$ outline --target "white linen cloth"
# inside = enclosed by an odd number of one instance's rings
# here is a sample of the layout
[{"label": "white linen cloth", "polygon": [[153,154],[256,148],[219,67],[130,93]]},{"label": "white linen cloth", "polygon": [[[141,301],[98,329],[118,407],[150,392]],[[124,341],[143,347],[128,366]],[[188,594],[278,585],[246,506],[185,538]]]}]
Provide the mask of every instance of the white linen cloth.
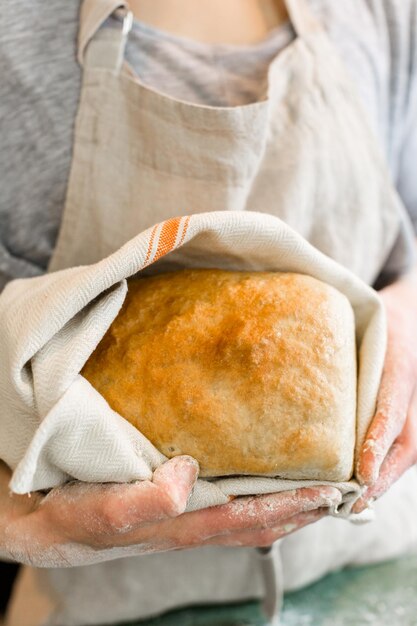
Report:
[{"label": "white linen cloth", "polygon": [[[386,332],[383,310],[377,294],[351,272],[314,248],[280,219],[265,214],[221,211],[170,219],[139,234],[114,253],[95,264],[62,270],[45,276],[12,281],[0,295],[0,349],[2,356],[0,375],[0,394],[3,404],[0,426],[0,455],[14,470],[10,486],[16,494],[51,488],[72,479],[96,482],[141,480],[150,478],[154,469],[167,459],[145,437],[112,409],[103,398],[79,373],[82,367],[120,310],[127,291],[126,279],[153,264],[152,270],[182,267],[219,267],[225,269],[283,271],[308,274],[333,286],[347,296],[354,310],[359,358],[356,448],[360,449],[373,414],[384,360]],[[275,492],[318,483],[316,481],[296,481],[259,477],[232,477],[210,481],[199,479],[189,503],[188,510],[225,503],[229,496]],[[358,482],[336,484],[344,496],[338,515],[347,516],[360,491]]]}]

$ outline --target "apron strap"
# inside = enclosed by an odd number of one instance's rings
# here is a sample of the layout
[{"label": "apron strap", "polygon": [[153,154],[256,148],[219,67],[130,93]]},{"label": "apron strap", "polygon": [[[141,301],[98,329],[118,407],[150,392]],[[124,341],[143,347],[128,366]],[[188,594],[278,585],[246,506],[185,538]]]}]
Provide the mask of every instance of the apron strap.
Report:
[{"label": "apron strap", "polygon": [[322,28],[318,20],[316,19],[306,1],[307,0],[284,0],[285,5],[292,25],[297,35],[301,37],[322,30]]},{"label": "apron strap", "polygon": [[[128,34],[131,28],[133,17],[125,0],[84,0],[81,9],[77,59],[82,66],[104,68],[119,72],[124,60],[124,51]],[[113,14],[121,21],[120,28],[108,28],[99,30],[108,17]]]},{"label": "apron strap", "polygon": [[282,561],[280,551],[280,547],[281,539],[270,546],[265,548],[256,548],[255,550],[260,561],[260,565],[264,586],[264,591],[263,610],[269,621],[270,626],[279,626],[280,622],[280,615],[283,603],[283,591],[284,587]]}]

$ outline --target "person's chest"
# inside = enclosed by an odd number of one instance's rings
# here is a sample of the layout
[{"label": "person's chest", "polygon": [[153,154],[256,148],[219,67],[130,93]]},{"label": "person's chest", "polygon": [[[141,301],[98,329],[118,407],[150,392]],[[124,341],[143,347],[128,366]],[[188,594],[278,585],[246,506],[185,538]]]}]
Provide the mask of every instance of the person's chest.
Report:
[{"label": "person's chest", "polygon": [[212,44],[224,43],[228,44],[247,45],[261,41],[270,31],[283,23],[289,18],[284,0],[230,0],[226,3],[222,0],[211,0],[210,5],[206,7],[192,0],[171,0],[168,4],[162,0],[130,0],[130,7],[135,17],[146,24],[168,32],[176,36],[191,38],[201,42]]},{"label": "person's chest", "polygon": [[[76,61],[76,46],[80,0],[74,0],[61,4],[47,5],[40,0],[18,0],[5,12],[4,29],[0,36],[2,81],[0,91],[3,148],[0,154],[0,175],[3,187],[0,203],[0,226],[8,251],[13,257],[26,259],[41,270],[45,268],[54,246],[64,204],[72,155],[73,133],[81,86],[81,70]],[[206,64],[209,73],[201,80],[201,64],[194,62],[199,55],[199,62],[210,61],[209,49],[180,38],[157,38],[161,31],[146,28],[135,32],[128,42],[127,57],[139,77],[143,77],[150,88],[178,97],[212,105],[224,105],[223,96],[239,86],[239,62],[232,76],[224,71],[220,81],[215,69]],[[333,12],[327,19],[331,37],[356,83],[371,122],[379,132],[383,148],[383,126],[380,122],[384,104],[383,74],[374,41],[366,30],[355,29],[357,25]],[[280,42],[275,43],[267,54],[279,53]],[[320,5],[324,10],[331,0],[320,0]],[[254,66],[251,79],[256,81],[258,68]],[[217,92],[210,88],[209,79],[219,88]],[[222,65],[221,58],[217,58],[218,68]],[[269,61],[265,56],[261,65]],[[251,58],[248,49],[247,60]]]}]

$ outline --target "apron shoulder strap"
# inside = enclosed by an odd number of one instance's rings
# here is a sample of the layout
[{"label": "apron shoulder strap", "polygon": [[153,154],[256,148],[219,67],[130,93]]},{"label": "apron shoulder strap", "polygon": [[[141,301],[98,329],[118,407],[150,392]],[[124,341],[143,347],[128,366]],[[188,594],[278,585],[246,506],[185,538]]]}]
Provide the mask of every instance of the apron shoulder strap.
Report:
[{"label": "apron shoulder strap", "polygon": [[[133,17],[125,0],[84,0],[81,7],[77,57],[81,66],[100,67],[119,71],[123,62],[124,52],[128,34],[131,28]],[[99,31],[100,27],[113,12],[121,21],[121,28],[107,28]]]},{"label": "apron shoulder strap", "polygon": [[302,37],[311,33],[320,31],[322,28],[319,22],[313,14],[308,4],[307,0],[284,0],[287,11],[292,25],[297,35]]}]

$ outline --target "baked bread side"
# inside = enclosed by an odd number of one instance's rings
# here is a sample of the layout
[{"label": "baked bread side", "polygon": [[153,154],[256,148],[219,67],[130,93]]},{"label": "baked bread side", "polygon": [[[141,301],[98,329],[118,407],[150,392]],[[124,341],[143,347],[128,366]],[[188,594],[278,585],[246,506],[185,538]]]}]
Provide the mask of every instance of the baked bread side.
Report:
[{"label": "baked bread side", "polygon": [[133,424],[167,457],[188,453],[199,461],[202,476],[247,474],[279,476],[292,479],[347,480],[352,476],[356,419],[356,352],[354,315],[348,299],[335,289],[309,276],[287,273],[192,269],[130,280],[128,293],[121,311],[81,372],[117,412]]}]

